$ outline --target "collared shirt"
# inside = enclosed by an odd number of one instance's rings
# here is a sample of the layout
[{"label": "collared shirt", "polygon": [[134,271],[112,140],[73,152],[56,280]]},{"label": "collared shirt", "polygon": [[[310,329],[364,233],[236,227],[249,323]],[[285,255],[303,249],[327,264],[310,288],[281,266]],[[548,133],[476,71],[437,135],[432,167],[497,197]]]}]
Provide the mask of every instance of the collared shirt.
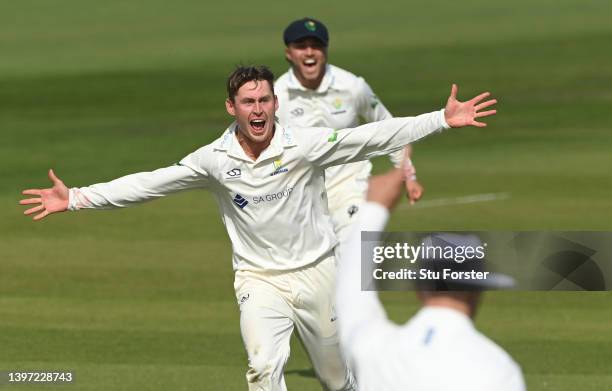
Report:
[{"label": "collared shirt", "polygon": [[336,300],[336,306],[341,347],[355,373],[359,389],[363,391],[377,390],[444,391],[525,391],[525,385],[520,367],[504,350],[477,330],[467,316],[453,309],[428,306],[423,308],[406,324],[398,325],[388,320],[375,291],[361,291],[361,231],[383,231],[388,217],[388,210],[378,204],[367,203],[362,206],[358,222],[354,226],[348,241],[340,250]]},{"label": "collared shirt", "polygon": [[[316,90],[309,90],[300,83],[291,68],[275,82],[275,91],[279,100],[279,108],[277,115],[281,124],[297,128],[328,127],[339,129],[357,127],[361,121],[368,123],[392,118],[391,114],[380,101],[364,79],[338,67],[327,64],[322,82]],[[372,166],[368,160],[329,168],[325,173],[330,210],[344,215],[348,206],[364,199],[367,188],[367,182]],[[403,158],[402,150],[390,155],[393,164],[399,166]]]},{"label": "collared shirt", "polygon": [[129,175],[110,182],[70,190],[69,209],[124,207],[186,189],[203,188],[210,190],[216,199],[222,219],[232,243],[234,270],[291,270],[311,264],[329,256],[337,243],[328,211],[323,172],[327,167],[365,159],[392,152],[413,141],[448,126],[444,120],[443,110],[415,117],[398,118],[366,125],[356,129],[312,128],[305,132],[294,132],[277,124],[270,144],[255,161],[247,156],[236,138],[237,126],[233,123],[220,138],[185,157],[179,164],[154,171]]}]

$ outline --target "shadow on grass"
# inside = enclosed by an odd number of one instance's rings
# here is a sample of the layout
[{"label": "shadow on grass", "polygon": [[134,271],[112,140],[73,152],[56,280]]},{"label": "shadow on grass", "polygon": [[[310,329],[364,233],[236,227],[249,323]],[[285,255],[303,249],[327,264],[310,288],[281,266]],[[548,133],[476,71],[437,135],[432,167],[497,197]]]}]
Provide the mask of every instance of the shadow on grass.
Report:
[{"label": "shadow on grass", "polygon": [[306,369],[297,369],[289,370],[285,371],[285,375],[298,375],[304,377],[312,378],[316,378],[315,374],[314,369],[310,368]]}]

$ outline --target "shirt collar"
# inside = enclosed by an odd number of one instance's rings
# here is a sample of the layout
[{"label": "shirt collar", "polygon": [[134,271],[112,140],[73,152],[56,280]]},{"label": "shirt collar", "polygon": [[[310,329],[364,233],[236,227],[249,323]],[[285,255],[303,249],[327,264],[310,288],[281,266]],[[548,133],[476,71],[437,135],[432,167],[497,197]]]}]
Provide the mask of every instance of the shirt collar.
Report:
[{"label": "shirt collar", "polygon": [[[292,131],[281,126],[278,121],[275,121],[275,132],[269,146],[262,152],[256,162],[259,162],[274,157],[280,156],[285,148],[289,148],[297,145]],[[225,151],[227,155],[239,159],[249,162],[254,161],[245,153],[236,136],[238,130],[236,120],[225,130],[223,135],[213,149],[220,151]]]},{"label": "shirt collar", "polygon": [[[326,64],[324,76],[319,86],[316,90],[317,93],[324,93],[328,91],[332,85],[335,79],[330,64]],[[295,90],[308,91],[308,89],[301,84],[295,75],[293,68],[292,66],[289,70],[289,77],[288,88]]]},{"label": "shirt collar", "polygon": [[466,314],[450,308],[439,306],[424,306],[413,319],[416,320],[429,321],[434,320],[443,321],[446,325],[451,323],[455,325],[470,328],[474,328],[472,320]]}]

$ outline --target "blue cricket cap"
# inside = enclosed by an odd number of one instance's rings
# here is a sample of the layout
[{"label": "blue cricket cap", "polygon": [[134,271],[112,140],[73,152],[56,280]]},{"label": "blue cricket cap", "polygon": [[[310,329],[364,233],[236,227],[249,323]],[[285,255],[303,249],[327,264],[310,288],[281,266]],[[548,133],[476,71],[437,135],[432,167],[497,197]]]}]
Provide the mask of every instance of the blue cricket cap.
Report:
[{"label": "blue cricket cap", "polygon": [[304,18],[294,21],[289,24],[284,31],[283,36],[285,46],[305,38],[314,38],[320,40],[327,48],[329,40],[329,35],[326,26],[321,22],[313,18]]}]

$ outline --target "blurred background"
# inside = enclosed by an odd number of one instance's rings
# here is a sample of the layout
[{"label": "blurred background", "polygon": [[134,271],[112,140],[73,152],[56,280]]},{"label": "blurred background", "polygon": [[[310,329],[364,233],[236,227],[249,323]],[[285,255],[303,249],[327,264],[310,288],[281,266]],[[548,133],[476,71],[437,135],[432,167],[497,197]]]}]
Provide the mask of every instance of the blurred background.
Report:
[{"label": "blurred background", "polygon": [[[36,224],[24,216],[18,203],[21,189],[47,186],[46,170],[52,167],[68,186],[82,186],[173,164],[192,151],[218,137],[231,121],[224,108],[225,80],[236,64],[268,64],[278,76],[287,70],[281,33],[289,22],[308,15],[322,20],[330,30],[329,62],[364,77],[394,116],[414,115],[444,107],[452,82],[458,83],[460,100],[489,89],[499,101],[498,114],[485,129],[452,130],[414,145],[414,160],[427,193],[417,207],[400,206],[388,230],[610,230],[612,226],[612,143],[610,107],[612,100],[612,3],[603,0],[429,1],[371,1],[247,2],[156,1],[25,0],[0,4],[0,281],[0,369],[74,370],[79,390],[244,390],[246,358],[240,339],[229,244],[212,198],[204,191],[189,192],[127,210],[56,215]],[[509,351],[523,367],[530,390],[600,390],[612,388],[612,317],[610,292],[508,292],[488,294],[476,325]],[[316,390],[320,388],[299,342],[295,341],[286,376],[289,389]],[[391,317],[401,323],[416,311],[416,302],[410,293],[390,293],[383,296]],[[387,169],[387,159],[378,159],[375,171]]]}]

